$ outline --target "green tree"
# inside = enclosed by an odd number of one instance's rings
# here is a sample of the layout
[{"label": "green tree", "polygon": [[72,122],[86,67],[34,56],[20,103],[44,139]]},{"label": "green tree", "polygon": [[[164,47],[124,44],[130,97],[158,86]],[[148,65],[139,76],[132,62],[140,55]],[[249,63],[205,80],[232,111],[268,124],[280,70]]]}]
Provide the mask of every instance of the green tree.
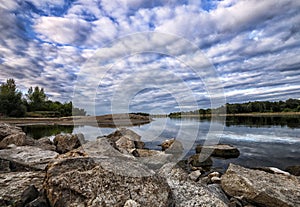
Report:
[{"label": "green tree", "polygon": [[0,89],[0,112],[2,115],[16,117],[20,117],[24,116],[26,112],[26,108],[23,102],[22,97],[22,93],[18,91],[15,83],[14,79],[8,79],[5,83],[1,84]]},{"label": "green tree", "polygon": [[34,89],[31,86],[28,90],[27,96],[29,103],[29,110],[32,111],[39,111],[46,110],[46,102],[48,98],[47,97],[45,93],[43,88],[40,89],[37,85]]}]

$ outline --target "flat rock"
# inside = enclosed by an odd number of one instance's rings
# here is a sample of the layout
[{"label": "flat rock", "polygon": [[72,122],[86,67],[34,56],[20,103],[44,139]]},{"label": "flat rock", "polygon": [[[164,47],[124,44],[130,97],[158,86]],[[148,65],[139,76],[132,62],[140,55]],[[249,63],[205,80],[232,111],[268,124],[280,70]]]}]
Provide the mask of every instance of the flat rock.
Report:
[{"label": "flat rock", "polygon": [[53,160],[58,154],[56,152],[48,150],[44,150],[40,148],[33,146],[21,146],[13,148],[0,150],[0,158],[1,162],[7,167],[3,168],[3,170],[1,165],[0,170],[8,172],[9,171],[18,171],[39,170],[44,170],[49,161]]},{"label": "flat rock", "polygon": [[227,204],[218,197],[218,195],[213,192],[205,185],[201,183],[192,181],[188,178],[188,174],[181,168],[173,168],[174,164],[170,163],[163,166],[158,173],[158,174],[166,179],[173,192],[175,205],[177,207],[195,207],[193,206],[204,207],[212,206],[221,207],[227,207]]},{"label": "flat rock", "polygon": [[45,174],[44,172],[11,172],[7,173],[1,173],[0,176],[0,206],[14,206],[18,203],[22,203],[21,199],[22,195],[26,188],[27,188],[31,185],[34,185],[38,190],[42,189],[42,185]]},{"label": "flat rock", "polygon": [[209,146],[198,145],[196,148],[196,153],[200,153],[209,154],[212,156],[226,158],[237,158],[240,154],[239,150],[235,147],[230,145],[222,144],[219,144],[215,145],[207,145]]},{"label": "flat rock", "polygon": [[[171,190],[166,181],[138,163],[117,157],[102,157],[98,156],[98,158],[80,157],[59,160],[49,164],[47,169],[44,187],[51,206],[110,206],[123,207],[127,201],[131,199],[142,206],[170,206],[172,199],[172,195]],[[114,165],[115,167],[109,166],[110,165]]]},{"label": "flat rock", "polygon": [[225,174],[222,176],[221,183],[223,189],[227,194],[231,196],[242,197],[251,203],[255,205],[261,206],[276,207],[281,206],[296,207],[300,206],[300,180],[296,177],[291,175],[273,174],[269,173],[259,170],[255,170],[242,167],[234,164],[230,164]]}]

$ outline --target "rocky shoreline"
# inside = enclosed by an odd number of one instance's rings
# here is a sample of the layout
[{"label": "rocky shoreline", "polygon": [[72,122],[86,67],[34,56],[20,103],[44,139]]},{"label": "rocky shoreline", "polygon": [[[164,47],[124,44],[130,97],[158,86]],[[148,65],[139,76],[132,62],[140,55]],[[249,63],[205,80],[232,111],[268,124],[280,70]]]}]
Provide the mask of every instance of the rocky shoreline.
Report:
[{"label": "rocky shoreline", "polygon": [[231,158],[239,156],[239,151],[235,147],[221,144],[213,146],[197,146],[194,155],[183,161],[177,162],[183,151],[181,143],[174,139],[170,139],[161,143],[162,151],[146,149],[139,135],[129,129],[121,128],[106,136],[99,137],[94,141],[85,141],[82,135],[67,134],[55,136],[53,142],[47,137],[35,140],[27,136],[20,128],[6,124],[0,124],[0,206],[32,207],[65,206],[115,206],[119,207],[158,206],[167,207],[177,206],[188,207],[192,206],[251,207],[300,206],[300,187],[299,166],[291,166],[284,171],[276,168],[268,167],[251,169],[236,165],[230,164],[225,173],[209,170],[212,164],[211,157]]}]

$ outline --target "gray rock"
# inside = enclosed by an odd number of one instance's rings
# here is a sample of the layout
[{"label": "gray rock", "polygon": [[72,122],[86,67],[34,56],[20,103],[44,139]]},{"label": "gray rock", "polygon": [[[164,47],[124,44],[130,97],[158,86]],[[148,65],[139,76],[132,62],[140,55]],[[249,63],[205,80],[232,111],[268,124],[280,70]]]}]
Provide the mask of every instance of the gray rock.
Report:
[{"label": "gray rock", "polygon": [[72,150],[77,148],[81,146],[82,145],[80,144],[84,142],[81,137],[81,136],[70,134],[58,134],[60,135],[56,135],[53,141],[55,146],[56,146],[56,151],[61,154]]},{"label": "gray rock", "polygon": [[162,142],[161,147],[162,147],[162,151],[164,151],[170,147],[175,141],[174,137],[173,139],[169,139]]},{"label": "gray rock", "polygon": [[300,182],[298,178],[294,176],[289,175],[273,174],[258,170],[248,169],[234,164],[230,164],[226,172],[222,177],[221,184],[223,189],[228,195],[233,196],[239,196],[244,198],[248,201],[254,204],[261,206],[275,207],[280,206],[286,206],[293,207],[300,206]]},{"label": "gray rock", "polygon": [[8,146],[13,144],[17,146],[32,145],[34,145],[35,141],[35,140],[31,138],[26,136],[26,135],[22,130],[21,128],[17,127],[2,123],[0,123],[0,149],[4,149],[9,147]]},{"label": "gray rock", "polygon": [[191,156],[188,159],[188,164],[189,164],[194,167],[203,167],[212,166],[213,162],[211,158],[209,157],[202,156],[201,154],[195,154]]},{"label": "gray rock", "polygon": [[22,194],[27,187],[31,185],[34,185],[39,191],[42,187],[42,185],[45,174],[44,172],[12,172],[8,173],[1,173],[0,176],[0,206],[14,206],[18,204],[22,204],[21,197],[22,199]]},{"label": "gray rock", "polygon": [[209,184],[208,186],[207,184],[208,189],[216,196],[225,203],[228,204],[229,204],[229,200],[219,184]]},{"label": "gray rock", "polygon": [[166,179],[173,192],[175,205],[177,207],[190,207],[194,206],[205,207],[211,206],[224,207],[228,206],[212,192],[209,190],[207,186],[201,183],[192,181],[188,178],[188,174],[181,168],[173,168],[174,163],[170,163],[163,166],[158,173],[158,174]]},{"label": "gray rock", "polygon": [[9,135],[2,139],[0,143],[0,149],[4,149],[7,148],[8,145],[13,144],[18,145],[16,146],[21,146],[26,144],[26,134],[22,132],[15,134],[13,134]]},{"label": "gray rock", "polygon": [[40,148],[32,146],[21,146],[14,148],[10,149],[6,149],[0,150],[0,159],[2,163],[5,163],[5,170],[0,167],[2,171],[18,171],[39,170],[44,170],[49,161],[50,161],[55,158],[58,154],[56,152],[48,150],[44,150]]},{"label": "gray rock", "polygon": [[189,174],[189,178],[193,181],[197,181],[201,175],[201,174],[200,170],[195,170],[197,171],[194,171]]},{"label": "gray rock", "polygon": [[136,133],[133,131],[129,129],[123,128],[119,128],[121,129],[117,130],[114,132],[108,135],[107,138],[113,141],[114,142],[116,142],[119,138],[123,137],[127,137],[129,139],[133,141],[141,141],[141,136]]},{"label": "gray rock", "polygon": [[111,206],[124,206],[127,200],[131,199],[143,206],[169,206],[172,201],[172,197],[171,190],[166,181],[145,168],[138,163],[124,159],[117,157],[104,157],[98,156],[97,158],[79,157],[59,160],[48,165],[44,187],[51,206]]},{"label": "gray rock", "polygon": [[42,137],[44,138],[41,138],[37,140],[36,139],[35,146],[36,146],[45,150],[49,150],[54,151],[56,150],[56,147],[52,141],[47,137]]},{"label": "gray rock", "polygon": [[300,176],[300,165],[296,166],[290,166],[286,168],[286,171],[293,175],[298,176]]},{"label": "gray rock", "polygon": [[122,137],[118,139],[115,143],[117,148],[121,151],[122,151],[122,149],[129,151],[130,150],[135,148],[135,146],[134,141],[133,141],[128,138],[124,136],[122,136]]},{"label": "gray rock", "polygon": [[13,134],[18,134],[23,132],[21,128],[19,127],[14,126],[3,123],[0,123],[0,141],[1,141],[6,137]]},{"label": "gray rock", "polygon": [[217,157],[228,158],[235,158],[239,156],[240,154],[239,150],[235,147],[230,145],[222,144],[218,144],[216,145],[210,145],[206,146],[198,145],[196,148],[196,153],[201,153],[206,154]]},{"label": "gray rock", "polygon": [[37,189],[34,185],[31,185],[27,187],[23,192],[21,196],[21,199],[22,205],[25,205],[31,202],[36,199],[39,195],[39,191]]},{"label": "gray rock", "polygon": [[140,207],[140,204],[139,204],[133,200],[129,199],[131,200],[127,200],[124,206],[125,207]]}]

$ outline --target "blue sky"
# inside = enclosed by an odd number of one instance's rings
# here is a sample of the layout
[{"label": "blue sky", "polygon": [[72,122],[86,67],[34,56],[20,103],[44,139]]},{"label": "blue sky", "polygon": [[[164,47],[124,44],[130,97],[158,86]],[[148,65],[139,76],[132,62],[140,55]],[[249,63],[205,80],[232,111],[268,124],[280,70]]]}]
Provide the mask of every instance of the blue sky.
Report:
[{"label": "blue sky", "polygon": [[131,111],[143,111],[153,113],[168,113],[174,111],[210,107],[212,98],[217,104],[261,100],[274,101],[300,97],[300,1],[288,0],[249,0],[245,1],[227,0],[222,1],[170,0],[46,0],[4,0],[0,4],[0,83],[14,77],[20,90],[24,92],[31,86],[42,86],[52,100],[73,101],[77,106],[85,108],[90,114],[101,114]]}]

